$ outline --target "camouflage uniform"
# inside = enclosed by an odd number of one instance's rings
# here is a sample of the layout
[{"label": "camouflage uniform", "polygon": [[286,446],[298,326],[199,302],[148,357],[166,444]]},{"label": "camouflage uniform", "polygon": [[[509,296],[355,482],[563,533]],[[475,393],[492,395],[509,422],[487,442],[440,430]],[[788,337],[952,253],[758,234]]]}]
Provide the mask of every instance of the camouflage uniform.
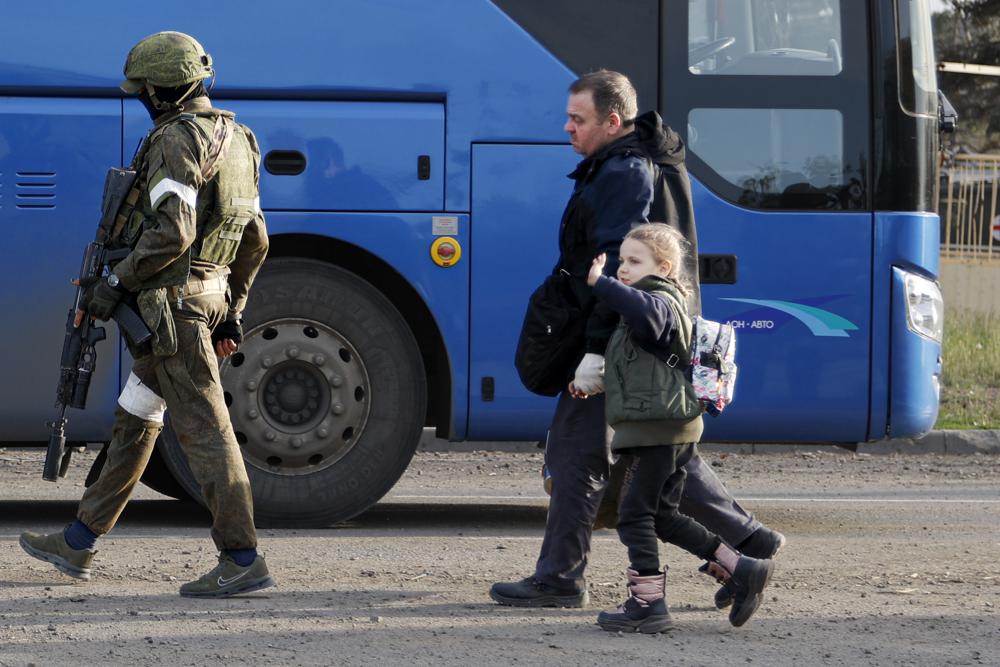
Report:
[{"label": "camouflage uniform", "polygon": [[249,482],[224,399],[211,333],[225,318],[238,319],[245,305],[249,289],[265,257],[268,245],[266,227],[258,205],[259,151],[251,130],[234,122],[232,113],[212,108],[206,96],[184,102],[184,111],[160,117],[136,158],[137,185],[110,235],[112,245],[133,247],[133,251],[113,269],[123,287],[138,295],[139,310],[155,335],[151,347],[130,348],[135,358],[132,374],[120,398],[106,464],[96,482],[85,491],[77,517],[95,533],[106,534],[115,523],[146,466],[163,424],[163,409],[169,409],[172,425],[213,517],[212,537],[220,550],[255,548],[256,542]]}]

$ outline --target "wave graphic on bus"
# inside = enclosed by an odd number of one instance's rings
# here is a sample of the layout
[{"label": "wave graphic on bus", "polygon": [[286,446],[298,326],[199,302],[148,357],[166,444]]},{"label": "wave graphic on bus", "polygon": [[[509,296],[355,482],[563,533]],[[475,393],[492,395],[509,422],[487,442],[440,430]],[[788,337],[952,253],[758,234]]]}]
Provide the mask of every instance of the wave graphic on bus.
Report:
[{"label": "wave graphic on bus", "polygon": [[858,330],[857,326],[841,316],[829,311],[814,306],[781,300],[735,298],[722,298],[721,300],[747,303],[780,311],[802,322],[814,336],[823,337],[849,337],[848,331]]}]

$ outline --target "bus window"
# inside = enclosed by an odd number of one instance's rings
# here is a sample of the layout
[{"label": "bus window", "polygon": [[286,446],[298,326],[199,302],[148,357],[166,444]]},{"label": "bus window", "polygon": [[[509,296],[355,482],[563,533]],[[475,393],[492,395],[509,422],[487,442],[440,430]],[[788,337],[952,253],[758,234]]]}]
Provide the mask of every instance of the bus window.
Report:
[{"label": "bus window", "polygon": [[704,163],[735,189],[730,198],[741,205],[756,207],[765,199],[780,198],[782,208],[802,209],[825,208],[851,208],[840,201],[846,182],[844,158],[843,117],[839,110],[818,109],[693,108],[688,115],[688,145]]},{"label": "bus window", "polygon": [[689,27],[688,58],[689,71],[695,74],[835,76],[843,69],[840,0],[690,0],[688,18]]},{"label": "bus window", "polygon": [[897,0],[897,26],[900,105],[904,110],[912,114],[937,116],[937,87],[933,38],[928,0]]}]

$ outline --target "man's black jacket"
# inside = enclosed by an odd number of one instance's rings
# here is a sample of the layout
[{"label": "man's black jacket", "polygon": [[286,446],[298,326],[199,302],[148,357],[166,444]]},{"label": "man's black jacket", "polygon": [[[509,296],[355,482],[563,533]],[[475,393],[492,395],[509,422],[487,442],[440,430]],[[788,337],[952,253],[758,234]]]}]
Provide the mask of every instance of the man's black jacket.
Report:
[{"label": "man's black jacket", "polygon": [[664,222],[678,230],[691,245],[691,252],[684,263],[685,277],[692,290],[688,305],[691,315],[700,313],[697,260],[697,241],[690,186],[684,162],[685,150],[683,143],[674,131],[663,125],[657,112],[649,112],[636,119],[635,130],[581,161],[569,177],[575,180],[574,190],[564,212],[560,228],[560,260],[554,271],[563,269],[571,273],[574,292],[588,317],[583,352],[602,354],[619,318],[616,313],[594,299],[585,281],[592,261],[599,253],[608,253],[604,274],[615,277],[619,263],[619,247],[624,236],[634,225],[646,222]]}]

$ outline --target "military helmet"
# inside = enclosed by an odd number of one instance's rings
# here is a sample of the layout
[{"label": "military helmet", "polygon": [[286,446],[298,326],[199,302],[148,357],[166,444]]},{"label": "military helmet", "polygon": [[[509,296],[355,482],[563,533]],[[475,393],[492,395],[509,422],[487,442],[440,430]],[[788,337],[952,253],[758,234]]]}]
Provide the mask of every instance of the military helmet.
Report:
[{"label": "military helmet", "polygon": [[135,94],[143,88],[145,82],[162,87],[177,87],[210,77],[214,74],[211,57],[197,40],[183,32],[163,31],[147,37],[138,42],[130,51],[125,61],[124,70],[125,79],[119,86],[126,93]]}]

